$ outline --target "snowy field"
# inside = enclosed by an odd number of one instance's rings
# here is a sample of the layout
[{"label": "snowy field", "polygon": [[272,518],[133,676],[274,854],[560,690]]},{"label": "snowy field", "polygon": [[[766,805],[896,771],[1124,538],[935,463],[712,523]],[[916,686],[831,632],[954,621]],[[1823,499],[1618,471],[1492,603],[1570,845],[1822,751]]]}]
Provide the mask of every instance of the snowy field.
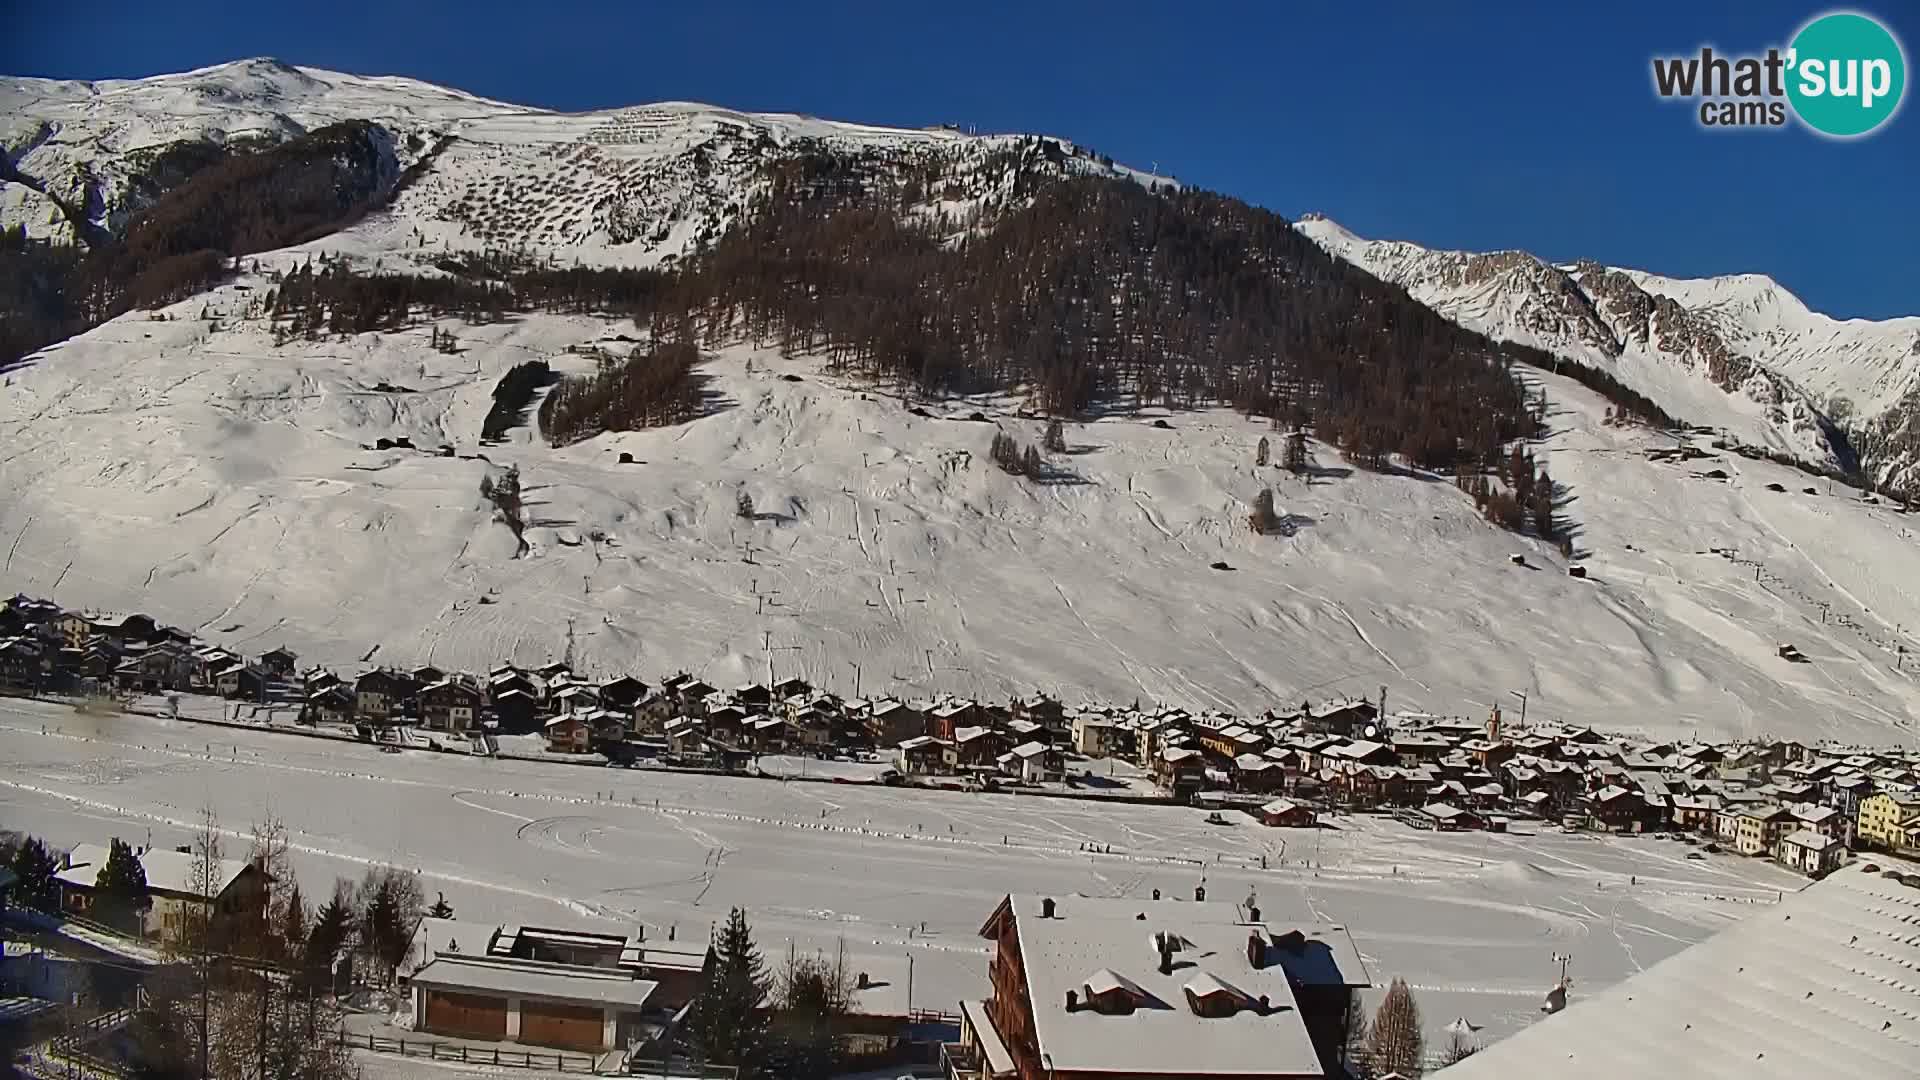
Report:
[{"label": "snowy field", "polygon": [[[46,595],[69,606],[141,611],[249,653],[281,645],[349,674],[374,663],[483,669],[504,660],[541,664],[568,651],[587,674],[659,678],[680,668],[731,686],[775,668],[843,693],[1023,693],[1245,709],[1387,689],[1389,709],[1476,716],[1515,689],[1529,693],[1529,717],[1666,736],[1770,735],[1889,744],[1913,738],[1920,696],[1897,651],[1920,620],[1920,559],[1911,518],[1785,468],[1723,454],[1682,465],[1644,459],[1670,437],[1603,424],[1606,403],[1571,382],[1529,373],[1549,394],[1552,434],[1536,448],[1562,486],[1590,579],[1570,580],[1557,552],[1487,525],[1449,481],[1353,471],[1323,445],[1311,483],[1253,462],[1265,425],[1225,411],[1107,416],[1068,426],[1058,482],[1037,485],[999,473],[985,454],[995,426],[1036,443],[1044,426],[1004,400],[927,402],[923,413],[802,359],[736,346],[713,357],[710,414],[677,427],[604,436],[556,451],[524,427],[498,447],[476,441],[498,376],[527,359],[575,371],[592,363],[569,347],[629,348],[630,325],[585,317],[528,315],[485,327],[451,324],[460,352],[433,351],[428,327],[274,348],[265,323],[242,316],[269,284],[257,276],[172,308],[168,322],[123,316],[0,377],[0,591]],[[479,495],[481,476],[510,463],[521,467],[531,522],[525,556]],[[1289,535],[1250,535],[1245,511],[1261,486],[1272,487]],[[369,447],[398,436],[457,456]],[[751,522],[734,513],[743,490],[759,512]],[[1793,643],[1811,663],[1780,660],[1781,643]],[[282,267],[307,256],[297,249],[263,259]],[[353,233],[319,242],[349,249]]]},{"label": "snowy field", "polygon": [[951,1009],[962,995],[985,995],[987,951],[976,930],[1004,892],[1185,897],[1203,880],[1212,899],[1256,900],[1268,921],[1319,920],[1348,925],[1377,983],[1402,975],[1416,987],[1433,1030],[1462,1016],[1494,1038],[1530,1023],[1557,970],[1554,953],[1572,954],[1576,996],[1626,977],[1805,883],[1766,864],[1722,854],[1689,861],[1680,842],[1579,836],[1416,833],[1386,819],[1338,818],[1328,830],[1274,830],[1248,822],[1213,827],[1197,809],[678,775],[377,751],[370,747],[136,717],[93,718],[47,704],[0,701],[0,823],[65,845],[115,836],[166,845],[185,843],[202,807],[211,806],[240,848],[250,824],[271,810],[290,827],[303,890],[317,898],[334,876],[357,877],[368,863],[390,861],[420,870],[430,892],[444,890],[461,918],[569,926],[627,926],[699,940],[732,904],[746,906],[767,951],[844,945],[856,962],[898,971],[911,956],[914,1007]]}]

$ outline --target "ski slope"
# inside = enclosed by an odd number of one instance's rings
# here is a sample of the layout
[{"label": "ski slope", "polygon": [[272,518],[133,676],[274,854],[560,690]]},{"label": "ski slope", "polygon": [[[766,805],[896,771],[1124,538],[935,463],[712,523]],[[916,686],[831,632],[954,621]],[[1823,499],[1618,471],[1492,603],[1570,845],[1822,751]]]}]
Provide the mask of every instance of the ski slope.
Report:
[{"label": "ski slope", "polygon": [[912,983],[912,1007],[954,1012],[960,998],[987,996],[988,946],[977,930],[1004,893],[1117,896],[1173,904],[1204,882],[1212,900],[1253,901],[1273,924],[1294,920],[1347,926],[1378,988],[1400,975],[1416,988],[1433,1046],[1445,1045],[1444,1026],[1463,1017],[1489,1042],[1531,1023],[1558,972],[1555,953],[1572,953],[1576,1001],[1770,905],[1806,881],[1770,864],[1723,854],[1690,861],[1679,842],[1559,834],[1420,834],[1386,818],[1335,818],[1328,829],[1270,829],[1232,812],[1233,826],[1208,825],[1197,809],[627,771],[418,753],[384,755],[369,746],[139,717],[83,717],[63,707],[0,699],[0,820],[62,846],[114,836],[170,846],[188,842],[207,807],[243,851],[252,825],[272,812],[285,824],[304,895],[324,896],[335,876],[357,880],[371,863],[418,869],[429,893],[444,892],[461,920],[648,929],[648,937],[698,941],[734,905],[746,906],[763,952],[845,948],[851,967]]},{"label": "ski slope", "polygon": [[[274,348],[265,324],[242,316],[269,283],[257,275],[169,310],[123,316],[0,377],[0,589],[47,595],[69,606],[141,610],[244,651],[283,645],[348,673],[376,663],[470,668],[571,656],[587,672],[658,677],[683,668],[728,686],[773,668],[846,693],[1032,692],[1242,709],[1386,688],[1389,708],[1477,716],[1515,690],[1529,694],[1529,716],[1653,734],[1771,735],[1884,743],[1913,737],[1917,694],[1896,652],[1920,617],[1920,571],[1910,518],[1788,469],[1724,454],[1680,465],[1644,459],[1672,437],[1604,424],[1605,403],[1569,381],[1531,374],[1550,398],[1550,435],[1535,449],[1562,485],[1590,578],[1569,579],[1556,552],[1485,524],[1449,481],[1353,471],[1318,444],[1312,478],[1253,465],[1263,426],[1227,411],[1111,416],[1069,426],[1056,482],[1033,484],[995,471],[985,453],[996,426],[1037,444],[1044,422],[1017,415],[1014,399],[925,403],[923,417],[879,389],[843,381],[812,361],[739,345],[712,357],[710,413],[676,428],[608,435],[556,451],[525,428],[499,447],[476,444],[495,380],[529,358],[579,370],[593,362],[569,347],[629,348],[632,326],[583,317],[524,315],[490,326],[447,325],[461,344],[451,356],[429,348],[430,327]],[[525,554],[478,494],[483,474],[518,465],[532,522]],[[1290,535],[1253,536],[1243,521],[1260,487],[1272,487]],[[1793,665],[1775,654],[1787,642],[1813,660]],[[735,516],[740,491],[753,497],[756,520]],[[263,258],[263,269],[308,257],[298,250]],[[422,451],[369,449],[400,436]]]}]

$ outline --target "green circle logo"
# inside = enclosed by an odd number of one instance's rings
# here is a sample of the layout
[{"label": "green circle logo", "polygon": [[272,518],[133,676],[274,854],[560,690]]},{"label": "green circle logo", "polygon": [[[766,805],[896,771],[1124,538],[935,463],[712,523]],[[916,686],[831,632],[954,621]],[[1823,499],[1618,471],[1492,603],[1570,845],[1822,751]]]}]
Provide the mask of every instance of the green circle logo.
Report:
[{"label": "green circle logo", "polygon": [[1884,124],[1898,109],[1905,87],[1905,58],[1897,39],[1876,20],[1854,13],[1834,13],[1819,17],[1802,28],[1790,44],[1787,95],[1798,117],[1811,128],[1826,135],[1845,138],[1866,134]]}]

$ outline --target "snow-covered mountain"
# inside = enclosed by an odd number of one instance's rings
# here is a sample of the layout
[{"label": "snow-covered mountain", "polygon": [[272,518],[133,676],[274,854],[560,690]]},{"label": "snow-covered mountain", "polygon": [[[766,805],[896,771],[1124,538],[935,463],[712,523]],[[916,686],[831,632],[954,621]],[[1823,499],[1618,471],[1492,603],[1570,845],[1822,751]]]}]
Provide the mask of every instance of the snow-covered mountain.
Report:
[{"label": "snow-covered mountain", "polygon": [[[260,58],[145,79],[86,82],[0,77],[0,143],[15,175],[0,203],[0,228],[24,223],[30,236],[84,239],[88,228],[118,231],[134,213],[220,148],[278,143],[332,123],[368,120],[391,133],[402,169],[434,154],[433,167],[403,193],[384,220],[392,229],[367,238],[397,250],[509,248],[593,264],[648,266],[679,255],[732,222],[766,183],[766,164],[799,147],[860,158],[870,168],[939,176],[940,190],[927,192],[926,208],[959,221],[1013,197],[1022,168],[1099,173],[1164,184],[1060,140],[1027,135],[969,136],[951,128],[897,129],[673,102],[571,114],[510,105],[406,78],[349,75]],[[71,222],[62,204],[85,219]]]},{"label": "snow-covered mountain", "polygon": [[[1069,430],[1059,483],[1031,483],[990,467],[986,451],[996,428],[1035,443],[1044,425],[1011,398],[978,397],[914,409],[816,359],[729,342],[709,361],[713,407],[691,422],[554,446],[523,426],[502,445],[481,445],[479,431],[502,375],[529,359],[574,372],[634,347],[636,326],[620,319],[529,312],[472,326],[453,319],[287,339],[262,300],[290,269],[320,257],[429,275],[444,252],[510,250],[592,265],[659,266],[727,227],[801,150],[847,159],[831,183],[876,179],[958,233],[1047,177],[1085,173],[1163,184],[1056,138],[882,128],[673,103],[568,115],[507,105],[408,80],[351,76],[259,60],[127,83],[0,79],[0,128],[10,169],[0,213],[37,236],[115,233],[145,204],[240,142],[276,142],[348,119],[378,125],[398,189],[391,203],[331,236],[254,257],[234,281],[161,311],[128,312],[0,374],[0,591],[22,590],[76,605],[139,610],[251,651],[280,643],[348,671],[363,663],[542,661],[569,649],[587,669],[658,675],[679,667],[737,682],[772,661],[831,687],[990,694],[1031,690],[1243,708],[1387,686],[1394,706],[1464,713],[1524,688],[1537,714],[1620,728],[1886,739],[1920,720],[1920,693],[1901,664],[1905,628],[1920,625],[1920,550],[1906,516],[1773,463],[1722,455],[1712,466],[1648,461],[1668,435],[1604,422],[1607,403],[1568,378],[1525,372],[1554,401],[1552,435],[1535,448],[1566,493],[1589,578],[1570,579],[1552,548],[1487,525],[1462,493],[1436,476],[1350,470],[1324,445],[1311,482],[1253,462],[1265,425],[1227,410],[1107,415]],[[1846,454],[1813,402],[1843,391],[1884,420],[1911,394],[1911,369],[1849,323],[1827,334],[1785,296],[1590,267],[1556,268],[1517,253],[1477,256],[1374,244],[1312,220],[1301,231],[1470,327],[1605,366],[1673,412],[1818,461]],[[509,464],[522,470],[529,511],[524,550],[480,496],[480,479]],[[1244,525],[1248,501],[1273,487],[1283,535],[1255,536]],[[1846,360],[1851,349],[1882,363],[1871,381]],[[1745,355],[1771,341],[1795,366]],[[1788,641],[1814,663],[1781,660]],[[761,513],[737,516],[742,490]]]},{"label": "snow-covered mountain", "polygon": [[1604,370],[1684,420],[1726,430],[1746,442],[1824,467],[1849,469],[1858,461],[1883,482],[1905,487],[1920,479],[1920,442],[1912,428],[1920,415],[1920,316],[1885,320],[1837,320],[1811,310],[1776,281],[1758,274],[1680,280],[1588,261],[1554,265],[1521,250],[1484,253],[1427,249],[1413,243],[1364,239],[1323,216],[1308,214],[1295,227],[1328,251],[1396,285],[1462,326]]}]

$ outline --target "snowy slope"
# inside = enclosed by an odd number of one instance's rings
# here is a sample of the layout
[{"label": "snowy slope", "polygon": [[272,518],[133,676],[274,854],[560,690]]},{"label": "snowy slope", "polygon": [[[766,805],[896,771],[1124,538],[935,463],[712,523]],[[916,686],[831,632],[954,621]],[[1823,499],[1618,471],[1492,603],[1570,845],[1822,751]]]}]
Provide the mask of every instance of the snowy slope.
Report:
[{"label": "snowy slope", "polygon": [[672,102],[570,115],[511,105],[406,78],[358,76],[256,58],[174,75],[91,83],[0,77],[0,143],[21,178],[0,201],[0,228],[24,223],[32,236],[71,234],[46,201],[12,191],[26,186],[62,198],[99,227],[117,230],[147,197],[142,183],[163,148],[198,142],[220,145],[280,142],[330,123],[351,119],[375,122],[393,134],[403,168],[439,148],[430,173],[368,231],[391,250],[511,248],[589,263],[647,265],[685,252],[696,240],[715,235],[739,214],[766,182],[761,166],[800,145],[868,158],[875,168],[910,169],[938,162],[957,179],[958,197],[931,203],[959,222],[970,212],[1012,197],[1004,156],[1032,158],[1044,149],[1060,159],[1056,167],[1168,185],[1059,141],[1024,135],[969,136],[950,129],[898,129]]},{"label": "snowy slope", "polygon": [[[476,446],[496,378],[527,358],[584,366],[569,346],[620,343],[631,325],[536,314],[485,327],[453,326],[461,352],[433,352],[428,329],[274,348],[264,323],[241,317],[267,284],[253,277],[165,313],[123,316],[7,375],[0,403],[0,542],[9,545],[0,590],[47,594],[67,604],[140,609],[245,649],[287,644],[314,660],[353,669],[361,660],[482,667],[505,658],[541,662],[568,648],[592,671],[661,675],[684,666],[719,682],[777,667],[851,693],[858,663],[865,690],[1031,691],[1245,708],[1387,686],[1390,707],[1473,714],[1509,690],[1529,690],[1533,713],[1619,728],[1889,740],[1920,717],[1910,674],[1893,670],[1896,627],[1920,623],[1920,562],[1908,518],[1848,494],[1801,495],[1802,473],[1736,457],[1678,467],[1643,460],[1666,436],[1602,424],[1605,403],[1571,382],[1543,375],[1554,433],[1540,451],[1568,493],[1592,580],[1568,579],[1552,553],[1484,524],[1453,486],[1435,479],[1350,472],[1320,447],[1325,474],[1310,485],[1252,463],[1262,426],[1227,412],[1105,419],[1069,428],[1064,482],[1037,486],[1000,474],[985,459],[994,424],[958,419],[976,409],[1029,442],[1042,427],[993,401],[943,403],[921,418],[877,391],[828,379],[812,361],[732,348],[709,364],[719,404],[710,416],[673,428],[603,437],[555,451],[523,429],[505,446]],[[510,462],[522,467],[533,525],[525,558],[477,494],[482,474]],[[1272,485],[1293,535],[1256,538],[1241,523],[1259,486]],[[459,456],[364,448],[397,435]],[[1774,651],[1792,641],[1815,662],[1788,665]],[[752,494],[760,521],[734,516],[739,490]],[[268,267],[307,257],[298,249],[263,259]],[[1732,479],[1697,477],[1712,464]]]},{"label": "snowy slope", "polygon": [[[1522,251],[1479,253],[1431,250],[1411,243],[1366,240],[1325,218],[1308,214],[1296,227],[1325,249],[1395,284],[1463,326],[1606,370],[1684,420],[1727,430],[1747,442],[1820,464],[1843,467],[1856,448],[1876,475],[1893,483],[1912,479],[1915,451],[1890,435],[1875,437],[1870,429],[1888,423],[1902,432],[1920,407],[1920,316],[1888,320],[1836,320],[1810,310],[1779,284],[1761,274],[1680,280],[1585,262],[1556,267]],[[1835,429],[1836,424],[1858,429],[1855,449]]]}]

